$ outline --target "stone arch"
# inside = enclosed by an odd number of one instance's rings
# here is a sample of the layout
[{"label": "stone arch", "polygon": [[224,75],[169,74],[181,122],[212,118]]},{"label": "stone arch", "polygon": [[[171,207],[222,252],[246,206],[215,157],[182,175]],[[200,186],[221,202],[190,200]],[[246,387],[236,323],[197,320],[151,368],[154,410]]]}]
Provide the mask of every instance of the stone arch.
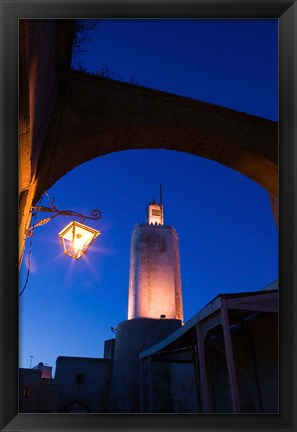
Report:
[{"label": "stone arch", "polygon": [[[71,71],[63,76],[48,123],[37,164],[34,170],[31,183],[20,188],[20,198],[24,205],[20,209],[20,261],[21,263],[25,240],[25,230],[30,222],[31,206],[60,178],[79,165],[96,157],[123,150],[142,149],[164,149],[182,151],[213,160],[240,172],[258,183],[268,191],[275,217],[277,220],[278,202],[277,197],[278,175],[278,128],[276,122],[242,113],[222,107],[159,91],[99,77],[76,71]],[[20,185],[24,178],[21,168]],[[32,147],[32,160],[34,160],[34,147]]]},{"label": "stone arch", "polygon": [[166,93],[73,71],[61,87],[45,142],[43,155],[37,174],[35,200],[61,177],[82,163],[99,156],[121,150],[162,148],[186,152],[213,160],[240,172],[260,184],[273,196],[277,196],[278,171],[277,160],[277,123],[229,109]]},{"label": "stone arch", "polygon": [[81,398],[71,398],[59,405],[58,412],[63,413],[74,413],[72,412],[81,413],[89,413],[92,411],[91,410],[88,403],[85,399]]}]

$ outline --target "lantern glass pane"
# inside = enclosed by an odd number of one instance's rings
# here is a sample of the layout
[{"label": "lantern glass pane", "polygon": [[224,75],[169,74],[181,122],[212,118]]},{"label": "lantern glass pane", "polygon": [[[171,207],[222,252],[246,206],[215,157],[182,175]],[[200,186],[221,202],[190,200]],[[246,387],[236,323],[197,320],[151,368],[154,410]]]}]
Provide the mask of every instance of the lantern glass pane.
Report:
[{"label": "lantern glass pane", "polygon": [[[92,232],[87,229],[88,227],[83,228],[79,226],[75,225],[70,227],[69,228],[69,229],[63,236],[64,239],[72,241],[74,236],[77,240],[79,238],[81,239],[81,243],[89,242],[93,239],[94,235],[94,234],[93,230]],[[73,234],[73,230],[74,228],[74,232]]]},{"label": "lantern glass pane", "polygon": [[92,228],[82,224],[75,221],[73,221],[65,227],[59,234],[63,241],[64,250],[65,254],[77,259],[84,255],[88,249],[91,243],[100,233],[100,232]]}]

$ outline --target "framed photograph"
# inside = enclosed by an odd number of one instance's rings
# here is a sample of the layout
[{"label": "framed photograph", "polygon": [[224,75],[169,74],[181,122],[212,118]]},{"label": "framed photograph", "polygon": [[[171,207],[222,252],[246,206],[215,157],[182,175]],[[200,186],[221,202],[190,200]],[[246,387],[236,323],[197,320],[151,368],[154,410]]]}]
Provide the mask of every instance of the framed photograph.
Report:
[{"label": "framed photograph", "polygon": [[2,104],[1,181],[1,431],[26,430],[276,430],[296,431],[296,321],[296,115],[296,2],[190,2],[76,2],[2,1],[1,23],[1,98]]}]

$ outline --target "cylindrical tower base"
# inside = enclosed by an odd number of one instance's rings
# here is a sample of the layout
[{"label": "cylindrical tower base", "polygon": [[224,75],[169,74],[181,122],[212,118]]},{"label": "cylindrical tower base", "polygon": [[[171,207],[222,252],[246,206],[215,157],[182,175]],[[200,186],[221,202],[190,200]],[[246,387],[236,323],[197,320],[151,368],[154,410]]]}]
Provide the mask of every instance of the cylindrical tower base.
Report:
[{"label": "cylindrical tower base", "polygon": [[161,319],[138,318],[130,320],[124,321],[119,324],[117,328],[114,361],[114,365],[112,382],[110,395],[109,412],[126,413],[136,413],[140,412],[140,374],[139,353],[160,341],[173,332],[181,326],[181,321],[176,319]]}]

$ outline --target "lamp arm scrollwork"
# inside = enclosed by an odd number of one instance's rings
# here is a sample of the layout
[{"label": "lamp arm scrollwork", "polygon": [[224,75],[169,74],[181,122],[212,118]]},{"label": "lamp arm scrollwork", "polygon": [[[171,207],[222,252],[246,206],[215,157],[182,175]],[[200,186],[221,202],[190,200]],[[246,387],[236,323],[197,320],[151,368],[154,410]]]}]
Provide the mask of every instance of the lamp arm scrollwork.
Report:
[{"label": "lamp arm scrollwork", "polygon": [[47,223],[54,218],[60,215],[68,216],[72,216],[81,218],[81,222],[83,223],[85,219],[97,220],[102,217],[102,212],[97,209],[91,210],[91,215],[89,216],[85,215],[81,213],[69,210],[58,210],[58,208],[54,206],[49,207],[41,206],[32,206],[32,217],[36,216],[38,212],[46,212],[53,213],[53,215],[43,219],[38,222],[30,227],[26,231],[26,236],[30,237],[33,233],[35,227],[43,225]]}]

